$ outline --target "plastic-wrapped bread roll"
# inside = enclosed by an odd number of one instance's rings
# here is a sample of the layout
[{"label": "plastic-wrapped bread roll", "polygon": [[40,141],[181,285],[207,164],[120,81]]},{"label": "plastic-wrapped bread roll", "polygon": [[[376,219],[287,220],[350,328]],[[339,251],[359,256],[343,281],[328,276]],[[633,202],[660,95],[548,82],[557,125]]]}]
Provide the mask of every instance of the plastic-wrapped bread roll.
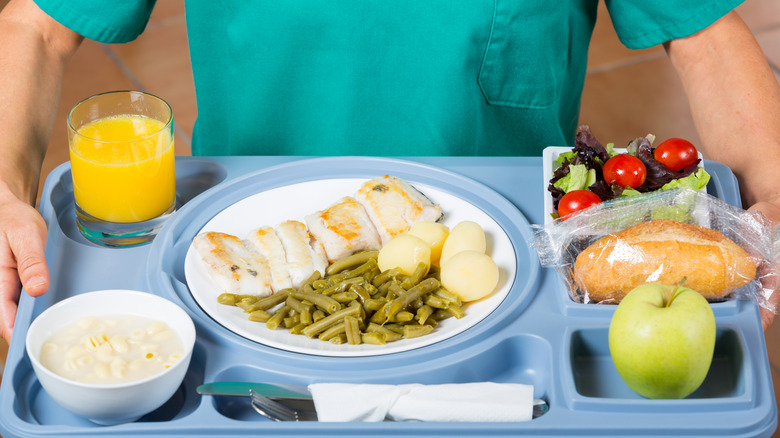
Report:
[{"label": "plastic-wrapped bread roll", "polygon": [[697,291],[710,300],[720,299],[753,280],[756,275],[756,265],[747,252],[734,242],[716,230],[670,220],[650,220],[604,237],[589,246],[577,256],[573,271],[574,281],[589,302],[619,302],[629,291],[642,284],[652,282],[674,285],[682,283],[687,287]]}]

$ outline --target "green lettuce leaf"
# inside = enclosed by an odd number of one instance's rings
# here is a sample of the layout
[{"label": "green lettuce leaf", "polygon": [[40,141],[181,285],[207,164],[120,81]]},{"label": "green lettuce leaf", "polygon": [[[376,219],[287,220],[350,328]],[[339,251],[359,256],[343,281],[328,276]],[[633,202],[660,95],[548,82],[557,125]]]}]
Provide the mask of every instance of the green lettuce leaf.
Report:
[{"label": "green lettuce leaf", "polygon": [[596,182],[596,174],[595,169],[588,169],[585,165],[582,164],[578,165],[569,165],[569,174],[561,178],[554,183],[554,186],[562,190],[567,193],[574,190],[588,189],[587,188]]},{"label": "green lettuce leaf", "polygon": [[710,176],[701,166],[697,171],[686,177],[672,180],[661,187],[662,190],[685,187],[695,190],[700,190],[707,186]]}]

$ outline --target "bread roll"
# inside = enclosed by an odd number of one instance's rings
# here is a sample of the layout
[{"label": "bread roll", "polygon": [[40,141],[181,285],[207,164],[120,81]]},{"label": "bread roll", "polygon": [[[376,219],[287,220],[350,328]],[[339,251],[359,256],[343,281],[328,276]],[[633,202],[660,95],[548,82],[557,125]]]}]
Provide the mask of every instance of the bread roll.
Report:
[{"label": "bread roll", "polygon": [[651,220],[604,237],[589,246],[577,256],[573,271],[574,282],[589,301],[619,302],[631,290],[644,283],[682,284],[687,287],[697,291],[710,300],[720,299],[753,280],[756,275],[756,265],[746,252],[738,245],[716,230],[670,220]]}]

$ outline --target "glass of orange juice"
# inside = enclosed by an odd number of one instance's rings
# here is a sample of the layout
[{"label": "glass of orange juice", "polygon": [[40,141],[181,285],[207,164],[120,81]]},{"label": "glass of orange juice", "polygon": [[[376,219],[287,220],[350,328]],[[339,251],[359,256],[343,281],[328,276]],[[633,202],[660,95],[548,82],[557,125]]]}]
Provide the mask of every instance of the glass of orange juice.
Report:
[{"label": "glass of orange juice", "polygon": [[150,242],[176,208],[176,196],[174,162],[173,111],[163,99],[147,93],[136,91],[115,91],[100,94],[87,98],[73,107],[67,117],[71,169],[76,212],[77,226],[86,238],[101,245],[118,247],[133,246]]}]

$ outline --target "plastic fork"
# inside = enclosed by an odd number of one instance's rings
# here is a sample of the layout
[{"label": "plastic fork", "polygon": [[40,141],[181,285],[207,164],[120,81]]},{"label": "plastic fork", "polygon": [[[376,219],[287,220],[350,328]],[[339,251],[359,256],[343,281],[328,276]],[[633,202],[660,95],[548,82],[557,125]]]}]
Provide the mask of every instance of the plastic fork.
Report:
[{"label": "plastic fork", "polygon": [[317,416],[315,411],[304,409],[297,409],[282,403],[278,402],[260,394],[250,389],[251,404],[255,411],[268,418],[274,421],[317,421]]}]

